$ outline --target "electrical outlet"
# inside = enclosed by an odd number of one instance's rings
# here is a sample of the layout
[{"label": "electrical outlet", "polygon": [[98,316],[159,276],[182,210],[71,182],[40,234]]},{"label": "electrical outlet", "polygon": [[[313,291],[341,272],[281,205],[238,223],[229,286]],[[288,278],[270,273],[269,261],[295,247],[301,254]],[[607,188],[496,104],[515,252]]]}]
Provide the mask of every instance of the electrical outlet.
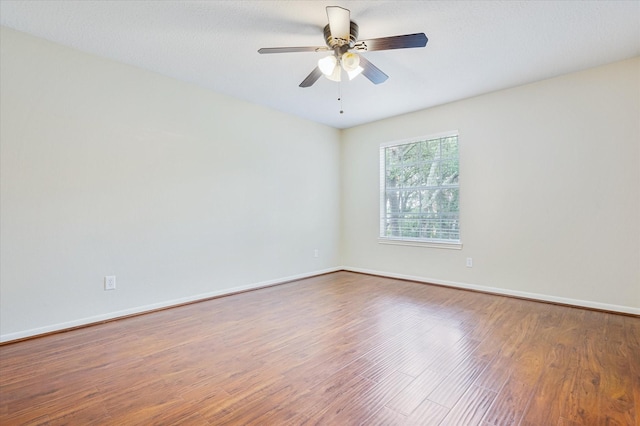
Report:
[{"label": "electrical outlet", "polygon": [[473,259],[471,257],[467,257],[469,258],[466,258],[466,267],[470,267],[469,268],[473,267]]},{"label": "electrical outlet", "polygon": [[317,258],[319,257],[319,251],[318,249],[314,249],[314,257]]},{"label": "electrical outlet", "polygon": [[116,277],[114,276],[105,276],[104,283],[104,290],[115,290],[116,288]]}]

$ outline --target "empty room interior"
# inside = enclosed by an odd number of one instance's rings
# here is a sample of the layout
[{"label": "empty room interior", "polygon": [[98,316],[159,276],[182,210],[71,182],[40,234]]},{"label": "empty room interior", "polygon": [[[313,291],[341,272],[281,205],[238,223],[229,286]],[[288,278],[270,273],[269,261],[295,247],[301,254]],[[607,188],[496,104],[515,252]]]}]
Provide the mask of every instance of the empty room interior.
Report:
[{"label": "empty room interior", "polygon": [[129,1],[0,1],[0,425],[162,425],[640,425],[640,1]]}]

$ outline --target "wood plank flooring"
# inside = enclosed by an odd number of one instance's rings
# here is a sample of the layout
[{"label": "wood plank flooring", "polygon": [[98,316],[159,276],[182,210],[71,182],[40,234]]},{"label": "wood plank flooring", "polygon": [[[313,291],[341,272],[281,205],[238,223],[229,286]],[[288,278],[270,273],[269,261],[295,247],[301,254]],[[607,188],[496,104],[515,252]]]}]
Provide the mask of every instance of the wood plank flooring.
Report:
[{"label": "wood plank flooring", "polygon": [[560,306],[346,272],[340,272],[7,345],[0,346],[0,425],[62,424],[85,425],[310,425],[640,425],[640,318]]}]

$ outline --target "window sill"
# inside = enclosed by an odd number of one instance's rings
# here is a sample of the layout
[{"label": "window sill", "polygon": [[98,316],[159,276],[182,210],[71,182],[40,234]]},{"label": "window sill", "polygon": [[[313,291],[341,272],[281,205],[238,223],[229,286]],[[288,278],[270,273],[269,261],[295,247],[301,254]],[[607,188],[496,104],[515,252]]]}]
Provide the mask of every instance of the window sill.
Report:
[{"label": "window sill", "polygon": [[402,240],[396,239],[384,238],[378,237],[378,243],[380,244],[399,245],[404,246],[425,247],[429,248],[450,249],[458,250],[462,249],[462,242],[450,242],[428,241],[420,241]]}]

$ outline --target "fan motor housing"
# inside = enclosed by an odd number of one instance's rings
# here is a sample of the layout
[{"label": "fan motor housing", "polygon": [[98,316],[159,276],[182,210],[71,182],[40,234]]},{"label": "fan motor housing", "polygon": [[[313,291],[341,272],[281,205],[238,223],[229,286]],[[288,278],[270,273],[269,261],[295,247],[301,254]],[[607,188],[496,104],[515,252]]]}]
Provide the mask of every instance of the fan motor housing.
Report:
[{"label": "fan motor housing", "polygon": [[348,40],[337,38],[333,38],[331,35],[330,26],[326,25],[324,28],[324,33],[325,41],[328,47],[335,50],[337,48],[341,50],[344,48],[344,51],[354,47],[357,40],[359,26],[354,22],[350,20],[350,34]]}]

